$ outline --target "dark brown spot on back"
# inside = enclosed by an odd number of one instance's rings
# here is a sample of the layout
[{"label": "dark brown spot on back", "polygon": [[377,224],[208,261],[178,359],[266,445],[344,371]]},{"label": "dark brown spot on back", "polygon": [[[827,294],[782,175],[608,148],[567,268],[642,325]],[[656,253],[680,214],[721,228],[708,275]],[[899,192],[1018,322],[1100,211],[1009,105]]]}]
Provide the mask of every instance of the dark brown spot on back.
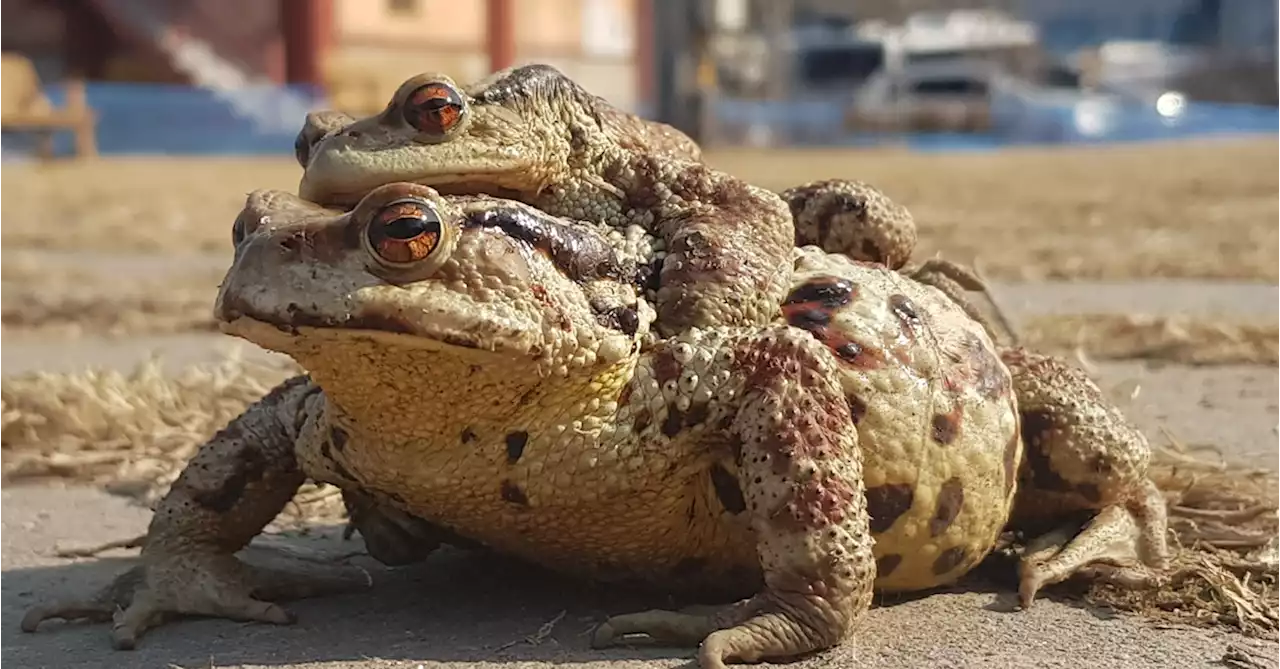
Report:
[{"label": "dark brown spot on back", "polygon": [[472,443],[477,437],[472,428],[468,426],[469,427],[464,428],[460,436],[461,442],[464,444]]},{"label": "dark brown spot on back", "polygon": [[908,297],[902,294],[894,294],[889,297],[889,305],[903,330],[909,337],[915,338],[922,328],[922,322],[915,305]]},{"label": "dark brown spot on back", "polygon": [[726,511],[732,514],[738,514],[746,509],[746,503],[738,481],[735,476],[718,463],[710,468],[710,479],[717,498]]},{"label": "dark brown spot on back", "polygon": [[624,407],[629,404],[633,391],[633,387],[631,383],[628,383],[623,386],[618,398],[617,403],[619,407]]},{"label": "dark brown spot on back", "polygon": [[514,482],[508,479],[504,479],[501,483],[500,491],[501,497],[504,501],[520,506],[529,507],[529,502],[523,490]]},{"label": "dark brown spot on back", "polygon": [[937,537],[948,529],[960,512],[963,505],[964,497],[963,484],[959,477],[953,477],[943,483],[939,490],[937,498],[937,506],[934,517],[929,522],[930,533],[931,537]]},{"label": "dark brown spot on back", "polygon": [[957,436],[960,427],[959,422],[960,408],[958,405],[950,414],[935,414],[932,419],[932,437],[934,441],[942,445],[948,445],[952,443]]},{"label": "dark brown spot on back", "polygon": [[910,484],[887,484],[866,489],[867,508],[870,518],[870,528],[873,534],[878,534],[889,530],[900,516],[910,510],[914,500],[914,486]]},{"label": "dark brown spot on back", "polygon": [[852,300],[855,292],[855,285],[847,279],[834,277],[819,277],[811,280],[794,289],[787,297],[784,304],[789,305],[807,304],[814,308],[821,308],[829,311],[848,303]]},{"label": "dark brown spot on back", "polygon": [[966,552],[964,548],[956,546],[948,549],[942,552],[935,561],[932,567],[933,574],[940,576],[950,572],[963,563],[966,557]]},{"label": "dark brown spot on back", "polygon": [[635,335],[639,327],[639,317],[635,308],[626,306],[619,306],[596,312],[597,321],[603,326],[619,331],[629,336]]},{"label": "dark brown spot on back", "polygon": [[876,578],[882,578],[891,575],[901,563],[903,560],[903,556],[899,554],[889,554],[881,557],[876,560]]},{"label": "dark brown spot on back", "polygon": [[1024,442],[1028,447],[1041,445],[1049,436],[1049,432],[1054,426],[1053,416],[1048,411],[1025,410],[1020,413],[1020,430]]},{"label": "dark brown spot on back", "polygon": [[813,331],[826,328],[831,322],[831,312],[820,309],[789,309],[783,308],[788,324],[802,329]]},{"label": "dark brown spot on back", "polygon": [[857,342],[850,340],[839,334],[828,329],[820,334],[814,334],[829,347],[841,361],[860,369],[868,370],[881,368],[885,361],[884,353],[879,349],[865,346]]},{"label": "dark brown spot on back", "polygon": [[507,434],[505,438],[507,461],[510,464],[516,464],[522,456],[528,441],[529,435],[527,431],[516,431]]}]

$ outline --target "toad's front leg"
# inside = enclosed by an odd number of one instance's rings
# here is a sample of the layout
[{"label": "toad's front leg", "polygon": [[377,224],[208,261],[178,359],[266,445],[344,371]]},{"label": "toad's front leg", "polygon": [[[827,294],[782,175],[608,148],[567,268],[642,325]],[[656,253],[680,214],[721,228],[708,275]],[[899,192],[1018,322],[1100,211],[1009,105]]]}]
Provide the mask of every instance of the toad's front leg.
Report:
[{"label": "toad's front leg", "polygon": [[862,477],[862,459],[855,428],[830,355],[811,337],[797,330],[776,329],[736,346],[734,367],[748,380],[730,430],[738,446],[737,472],[758,540],[757,548],[764,575],[764,590],[754,597],[709,615],[656,611],[613,617],[596,631],[595,646],[613,645],[631,634],[643,634],[666,644],[701,644],[700,663],[703,669],[719,669],[728,661],[753,662],[763,658],[788,658],[834,646],[848,636],[854,620],[870,607],[875,570]]},{"label": "toad's front leg", "polygon": [[156,507],[142,552],[142,564],[118,577],[112,584],[89,600],[71,600],[35,605],[22,619],[22,630],[32,632],[47,618],[114,620],[112,640],[117,649],[132,649],[146,630],[180,613],[284,624],[294,621],[290,612],[267,600],[299,598],[365,586],[368,577],[326,578],[248,566],[234,556],[277,515],[305,480],[294,454],[297,441],[319,431],[323,401],[320,390],[305,377],[296,377],[281,384],[203,445]]},{"label": "toad's front leg", "polygon": [[672,160],[656,155],[640,154],[624,160],[613,178],[636,202],[653,214],[654,233],[663,239],[666,251],[655,301],[660,332],[670,335],[690,327],[741,326],[762,326],[775,321],[779,306],[790,285],[795,232],[789,209],[779,196],[703,164]]}]

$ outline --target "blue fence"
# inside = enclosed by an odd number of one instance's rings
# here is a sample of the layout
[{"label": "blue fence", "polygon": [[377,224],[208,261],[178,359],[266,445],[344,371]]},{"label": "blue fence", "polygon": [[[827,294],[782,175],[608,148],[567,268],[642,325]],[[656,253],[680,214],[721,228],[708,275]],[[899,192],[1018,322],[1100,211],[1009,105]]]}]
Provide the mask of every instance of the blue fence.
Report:
[{"label": "blue fence", "polygon": [[[924,134],[867,135],[844,132],[844,108],[829,100],[793,100],[777,103],[725,99],[718,102],[715,111],[720,127],[739,137],[753,129],[765,128],[787,144],[859,145],[890,141],[920,150],[987,149],[1026,143],[1108,143],[1232,134],[1277,133],[1280,129],[1280,111],[1273,107],[1188,103],[1175,118],[1160,116],[1151,105],[1118,104],[1044,103],[1021,101],[1004,105],[997,115],[996,130],[988,134]],[[134,84],[96,83],[87,85],[87,99],[98,115],[98,142],[102,154],[289,155],[306,109],[325,107],[323,96],[309,89],[272,87],[237,91],[232,98],[192,87]],[[31,145],[28,137],[6,134],[4,141],[5,158],[19,157]],[[56,139],[55,146],[62,154],[71,151],[70,136]],[[61,87],[52,87],[48,93],[55,104],[63,104]]]}]

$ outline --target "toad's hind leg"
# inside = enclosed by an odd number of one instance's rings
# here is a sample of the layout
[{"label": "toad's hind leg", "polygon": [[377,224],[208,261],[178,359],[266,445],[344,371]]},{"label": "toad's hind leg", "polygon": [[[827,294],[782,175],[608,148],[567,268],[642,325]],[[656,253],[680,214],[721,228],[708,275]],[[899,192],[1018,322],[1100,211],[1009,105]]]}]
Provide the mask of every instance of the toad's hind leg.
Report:
[{"label": "toad's hind leg", "polygon": [[234,556],[280,512],[304,480],[293,452],[300,433],[313,429],[322,399],[317,388],[302,376],[283,383],[223,429],[201,448],[156,507],[142,552],[142,564],[118,577],[109,587],[88,600],[72,600],[36,605],[22,619],[22,630],[33,632],[42,621],[51,618],[113,620],[112,642],[117,649],[132,649],[143,632],[181,613],[284,624],[294,619],[286,610],[266,600],[303,597],[364,586],[367,577],[329,579],[246,565]]},{"label": "toad's hind leg", "polygon": [[[1130,585],[1158,583],[1168,566],[1167,509],[1163,496],[1147,475],[1151,451],[1145,438],[1106,398],[1084,372],[1052,357],[1012,348],[1001,355],[1013,374],[1019,404],[1026,455],[1014,509],[1014,528],[1057,523],[1059,528],[1030,542],[1020,565],[1020,601],[1029,607],[1040,587],[1059,582],[1088,566],[1107,566],[1099,575]],[[1088,510],[1097,512],[1082,530],[1068,519]]]},{"label": "toad's hind leg", "polygon": [[1072,523],[1029,542],[1020,567],[1019,601],[1023,608],[1030,607],[1040,588],[1063,580],[1087,567],[1105,565],[1107,569],[1098,573],[1100,577],[1128,587],[1146,586],[1159,583],[1167,561],[1162,537],[1152,536],[1166,525],[1163,498],[1153,484],[1148,483],[1149,490],[1143,492],[1144,499],[1131,504],[1117,504],[1106,506],[1077,533],[1078,525]]},{"label": "toad's hind leg", "polygon": [[764,575],[764,588],[758,595],[709,615],[654,611],[611,618],[598,630],[594,642],[597,647],[614,644],[625,634],[644,634],[672,645],[701,643],[699,658],[702,669],[718,669],[728,661],[753,662],[763,658],[787,658],[830,647],[847,638],[855,619],[869,608],[875,572],[862,477],[862,458],[849,408],[838,384],[833,361],[812,337],[789,330],[775,330],[738,348],[737,367],[752,382],[743,395],[731,431],[740,444],[737,469],[757,539],[757,551]]}]

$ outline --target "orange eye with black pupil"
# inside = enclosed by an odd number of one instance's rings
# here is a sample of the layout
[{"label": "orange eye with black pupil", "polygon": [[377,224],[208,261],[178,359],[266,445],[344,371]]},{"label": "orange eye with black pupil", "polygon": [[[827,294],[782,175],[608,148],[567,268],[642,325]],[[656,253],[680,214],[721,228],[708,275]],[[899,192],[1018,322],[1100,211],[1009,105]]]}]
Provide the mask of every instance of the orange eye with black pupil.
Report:
[{"label": "orange eye with black pupil", "polygon": [[442,238],[442,229],[440,220],[434,209],[424,202],[415,200],[402,200],[393,202],[379,210],[372,219],[366,232],[371,248],[381,261],[394,265],[410,264],[427,259],[439,245]]},{"label": "orange eye with black pupil", "polygon": [[402,116],[407,123],[419,132],[436,135],[443,135],[448,132],[462,120],[465,109],[464,101],[458,91],[445,83],[435,82],[426,84],[414,90],[406,97],[402,110]]}]

